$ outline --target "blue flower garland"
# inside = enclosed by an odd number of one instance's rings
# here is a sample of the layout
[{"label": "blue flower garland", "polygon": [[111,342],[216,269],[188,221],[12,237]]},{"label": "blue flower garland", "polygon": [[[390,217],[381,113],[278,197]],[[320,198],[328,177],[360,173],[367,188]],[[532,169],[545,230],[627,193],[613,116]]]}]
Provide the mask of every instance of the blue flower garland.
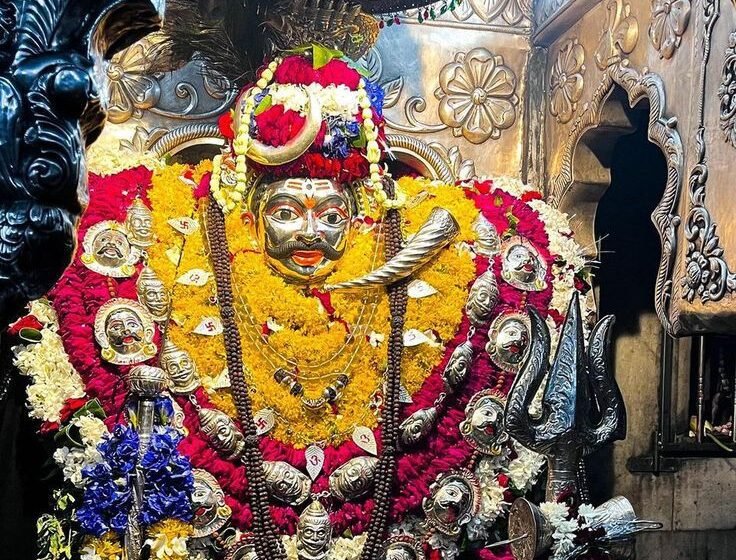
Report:
[{"label": "blue flower garland", "polygon": [[[99,537],[109,531],[124,533],[132,503],[132,489],[140,441],[138,434],[131,425],[117,425],[113,431],[98,447],[104,461],[82,470],[86,482],[82,505],[77,512],[77,518],[84,532]],[[191,463],[176,448],[182,436],[173,428],[156,426],[149,445],[141,460],[141,467],[145,473],[147,482],[144,492],[140,521],[145,525],[150,525],[162,520],[172,518],[188,522],[192,518],[191,495],[193,491],[193,477]]]}]

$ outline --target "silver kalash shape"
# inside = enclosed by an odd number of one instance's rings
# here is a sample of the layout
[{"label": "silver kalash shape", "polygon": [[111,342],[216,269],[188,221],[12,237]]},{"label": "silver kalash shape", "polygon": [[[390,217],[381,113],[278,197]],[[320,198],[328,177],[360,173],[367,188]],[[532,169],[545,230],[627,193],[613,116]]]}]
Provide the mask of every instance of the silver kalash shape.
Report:
[{"label": "silver kalash shape", "polygon": [[[506,411],[506,428],[509,434],[524,446],[547,457],[548,473],[546,500],[553,501],[562,491],[571,490],[579,497],[581,488],[577,477],[578,465],[581,459],[606,443],[624,438],[626,431],[626,415],[624,401],[610,368],[609,352],[614,316],[604,317],[592,330],[586,352],[578,294],[574,293],[569,306],[553,363],[549,367],[550,334],[546,323],[534,309],[529,310],[532,334],[529,355],[521,369],[508,396]],[[542,402],[542,415],[537,419],[530,417],[529,408],[546,376],[547,380]],[[597,402],[601,413],[596,416],[592,402]]]},{"label": "silver kalash shape", "polygon": [[429,262],[459,234],[459,225],[450,212],[440,207],[433,209],[427,220],[416,233],[396,255],[384,265],[362,277],[333,285],[325,285],[327,291],[368,289],[383,286],[387,286],[412,275]]}]

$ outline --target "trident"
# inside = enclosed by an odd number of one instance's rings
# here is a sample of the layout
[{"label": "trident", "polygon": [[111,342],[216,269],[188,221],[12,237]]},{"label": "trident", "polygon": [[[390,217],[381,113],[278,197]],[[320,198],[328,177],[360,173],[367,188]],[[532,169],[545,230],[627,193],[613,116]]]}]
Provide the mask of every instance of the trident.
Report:
[{"label": "trident", "polygon": [[[530,308],[532,336],[529,354],[510,391],[505,414],[507,431],[522,445],[547,457],[548,467],[546,501],[554,501],[564,491],[572,491],[579,497],[585,481],[578,479],[578,467],[582,458],[608,442],[624,438],[626,431],[626,412],[622,396],[609,366],[609,353],[614,316],[606,316],[593,328],[586,352],[578,293],[576,291],[570,302],[553,363],[549,367],[550,333],[545,322],[535,310]],[[537,419],[531,416],[529,409],[546,376],[547,380],[542,399],[542,414]]]}]

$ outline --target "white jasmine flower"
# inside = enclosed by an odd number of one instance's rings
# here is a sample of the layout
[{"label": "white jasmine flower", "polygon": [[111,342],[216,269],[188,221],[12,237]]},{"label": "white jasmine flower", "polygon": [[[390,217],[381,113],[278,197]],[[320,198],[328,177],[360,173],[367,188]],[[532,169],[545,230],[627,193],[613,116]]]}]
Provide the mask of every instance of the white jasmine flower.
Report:
[{"label": "white jasmine flower", "polygon": [[517,454],[517,458],[510,462],[507,469],[508,475],[513,486],[522,493],[527,493],[536,482],[540,472],[546,461],[545,457],[526,448],[515,442],[514,447]]},{"label": "white jasmine flower", "polygon": [[109,432],[103,421],[98,418],[88,415],[83,415],[72,420],[71,425],[78,427],[82,442],[85,446],[95,448]]},{"label": "white jasmine flower", "polygon": [[187,542],[188,538],[178,536],[169,538],[164,534],[158,534],[155,538],[146,540],[146,542],[151,548],[152,557],[162,560],[173,558],[188,558]]},{"label": "white jasmine flower", "polygon": [[589,504],[581,504],[578,510],[578,517],[584,520],[583,527],[588,527],[592,525],[598,519],[598,514],[595,507]]},{"label": "white jasmine flower", "polygon": [[550,522],[555,528],[562,522],[566,520],[569,514],[569,509],[564,503],[550,502],[545,502],[540,505],[540,511]]},{"label": "white jasmine flower", "polygon": [[36,317],[39,321],[45,325],[45,328],[50,328],[54,330],[58,327],[58,318],[56,312],[50,304],[48,300],[44,299],[32,301],[29,305],[29,310],[30,314]]},{"label": "white jasmine flower", "polygon": [[85,546],[80,552],[80,560],[102,560],[101,556],[97,555],[95,548],[91,546]]},{"label": "white jasmine flower", "polygon": [[440,551],[443,560],[455,560],[459,555],[459,550],[456,541],[447,536],[435,531],[429,539],[428,542],[431,547]]},{"label": "white jasmine flower", "polygon": [[59,422],[61,410],[68,399],[85,397],[84,385],[81,378],[71,364],[63,346],[60,336],[52,330],[44,328],[41,332],[41,339],[38,343],[18,346],[14,348],[14,364],[21,373],[31,378],[32,382],[27,391],[27,403],[31,417],[48,422]]}]

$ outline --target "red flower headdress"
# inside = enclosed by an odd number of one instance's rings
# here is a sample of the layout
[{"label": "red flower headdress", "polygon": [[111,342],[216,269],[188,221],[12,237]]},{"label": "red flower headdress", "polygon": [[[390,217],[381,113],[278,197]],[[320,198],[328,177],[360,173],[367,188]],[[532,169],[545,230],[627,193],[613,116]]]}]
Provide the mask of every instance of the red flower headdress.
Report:
[{"label": "red flower headdress", "polygon": [[[383,92],[379,86],[365,79],[339,52],[315,45],[301,53],[275,59],[262,69],[258,81],[242,91],[234,109],[220,119],[220,130],[231,143],[233,164],[228,165],[220,158],[216,158],[212,182],[213,195],[224,209],[231,210],[240,202],[254,177],[268,175],[275,178],[298,177],[330,179],[344,184],[365,179],[369,188],[379,184],[383,173],[380,163],[385,142],[382,111]],[[228,181],[221,181],[221,176],[234,168],[234,176]],[[235,187],[228,192],[220,187],[225,184]]]}]

